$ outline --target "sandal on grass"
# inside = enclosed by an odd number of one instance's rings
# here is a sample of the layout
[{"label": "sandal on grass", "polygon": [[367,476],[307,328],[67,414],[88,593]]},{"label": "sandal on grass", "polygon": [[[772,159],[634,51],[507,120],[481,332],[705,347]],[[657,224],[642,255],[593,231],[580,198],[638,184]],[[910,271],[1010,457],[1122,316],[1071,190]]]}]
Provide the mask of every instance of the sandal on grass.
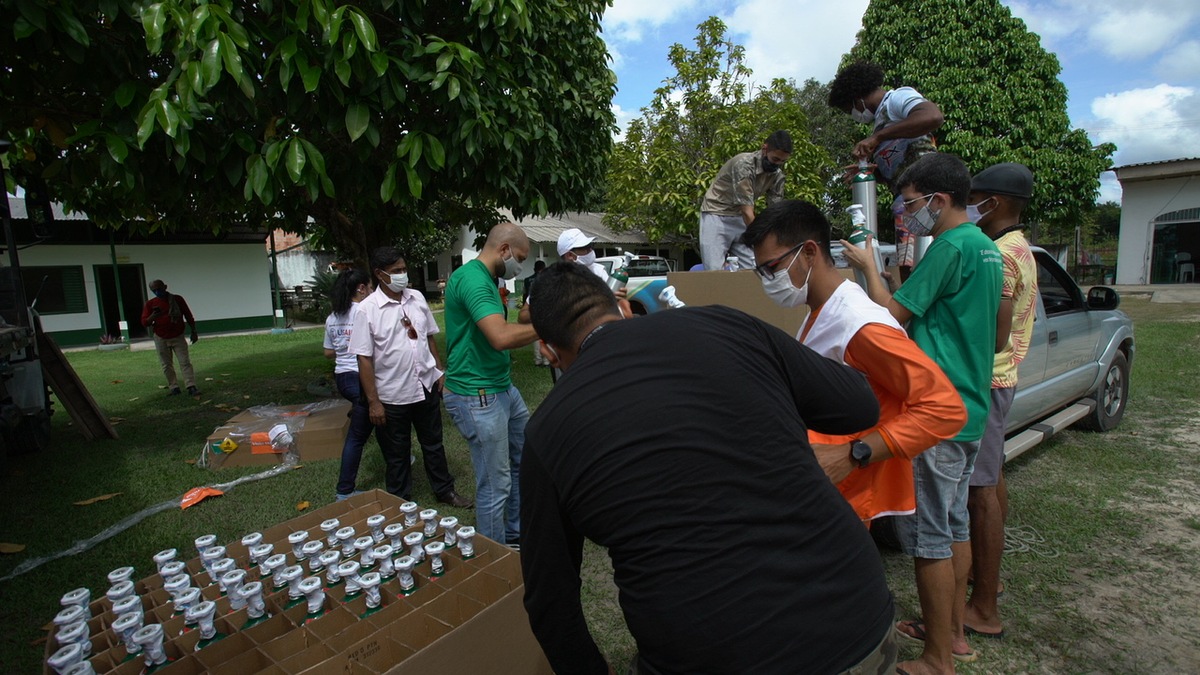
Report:
[{"label": "sandal on grass", "polygon": [[[894,629],[898,636],[910,642],[923,645],[926,638],[926,633],[923,622],[918,620],[909,620],[900,622],[895,625]],[[978,651],[968,648],[968,651],[960,653],[952,651],[952,656],[954,660],[962,663],[970,663],[978,660]]]}]

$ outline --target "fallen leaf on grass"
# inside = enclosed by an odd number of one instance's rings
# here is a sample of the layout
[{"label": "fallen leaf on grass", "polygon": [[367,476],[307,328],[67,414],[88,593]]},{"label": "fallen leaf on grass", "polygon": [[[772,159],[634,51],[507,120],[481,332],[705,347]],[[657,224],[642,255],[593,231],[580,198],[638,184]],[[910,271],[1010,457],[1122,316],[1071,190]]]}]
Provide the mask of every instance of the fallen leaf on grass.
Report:
[{"label": "fallen leaf on grass", "polygon": [[165,389],[167,388],[166,385],[158,385],[157,389],[158,388],[161,389]]},{"label": "fallen leaf on grass", "polygon": [[229,373],[221,373],[220,375],[224,377],[232,375]]},{"label": "fallen leaf on grass", "polygon": [[117,492],[119,493],[112,493],[103,495],[80,501],[74,502],[74,505],[84,506],[111,499],[123,493]]},{"label": "fallen leaf on grass", "polygon": [[119,423],[125,421],[126,418],[120,417],[110,417],[109,422],[114,424]]},{"label": "fallen leaf on grass", "polygon": [[248,400],[251,398],[249,395],[243,395],[243,399]]},{"label": "fallen leaf on grass", "polygon": [[141,397],[134,397],[127,400],[131,401],[135,401],[139,399]]},{"label": "fallen leaf on grass", "polygon": [[300,501],[296,506],[296,511],[302,511],[308,509],[310,506],[310,501]]},{"label": "fallen leaf on grass", "polygon": [[187,464],[192,465],[196,464],[197,460],[193,459],[188,459],[183,461]]},{"label": "fallen leaf on grass", "polygon": [[47,642],[49,636],[44,636],[30,642],[30,646],[38,646]]},{"label": "fallen leaf on grass", "polygon": [[206,376],[205,381],[213,381],[213,378],[211,377],[207,377]]},{"label": "fallen leaf on grass", "polygon": [[123,380],[114,380],[110,382],[113,384],[118,384],[123,383]]},{"label": "fallen leaf on grass", "polygon": [[4,543],[0,543],[0,554],[14,554],[25,550],[26,546],[22,544]]}]

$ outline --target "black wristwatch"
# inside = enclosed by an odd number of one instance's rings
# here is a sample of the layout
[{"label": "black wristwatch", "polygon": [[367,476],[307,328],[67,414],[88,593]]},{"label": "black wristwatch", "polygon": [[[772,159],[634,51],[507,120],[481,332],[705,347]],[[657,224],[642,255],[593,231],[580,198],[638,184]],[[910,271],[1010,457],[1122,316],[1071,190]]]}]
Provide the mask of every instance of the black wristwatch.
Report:
[{"label": "black wristwatch", "polygon": [[868,444],[861,440],[856,440],[851,441],[850,458],[852,462],[856,464],[858,468],[866,468],[870,463],[873,452],[871,448]]}]

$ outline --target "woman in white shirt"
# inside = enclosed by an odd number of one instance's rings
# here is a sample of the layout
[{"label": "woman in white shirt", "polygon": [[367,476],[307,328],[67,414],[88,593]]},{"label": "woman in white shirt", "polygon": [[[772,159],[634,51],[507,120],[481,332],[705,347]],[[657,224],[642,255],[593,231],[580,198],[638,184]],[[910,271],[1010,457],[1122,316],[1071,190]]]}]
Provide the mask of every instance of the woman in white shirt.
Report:
[{"label": "woman in white shirt", "polygon": [[324,344],[325,357],[335,361],[335,381],[339,394],[351,402],[350,425],[343,447],[340,473],[336,488],[336,500],[341,501],[356,493],[355,484],[364,446],[374,428],[370,421],[366,401],[362,397],[356,356],[348,352],[354,317],[359,302],[371,292],[369,275],[357,269],[347,269],[338,275],[331,293],[332,313],[327,317]]}]

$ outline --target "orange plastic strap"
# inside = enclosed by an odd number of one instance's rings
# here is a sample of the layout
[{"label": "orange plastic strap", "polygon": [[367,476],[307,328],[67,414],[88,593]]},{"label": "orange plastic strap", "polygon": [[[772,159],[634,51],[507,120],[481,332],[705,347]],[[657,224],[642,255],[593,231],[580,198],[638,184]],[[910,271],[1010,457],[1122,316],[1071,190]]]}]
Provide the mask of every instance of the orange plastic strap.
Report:
[{"label": "orange plastic strap", "polygon": [[181,499],[181,509],[186,509],[200,502],[209,497],[224,495],[223,491],[214,488],[206,487],[197,487],[188,491]]}]

